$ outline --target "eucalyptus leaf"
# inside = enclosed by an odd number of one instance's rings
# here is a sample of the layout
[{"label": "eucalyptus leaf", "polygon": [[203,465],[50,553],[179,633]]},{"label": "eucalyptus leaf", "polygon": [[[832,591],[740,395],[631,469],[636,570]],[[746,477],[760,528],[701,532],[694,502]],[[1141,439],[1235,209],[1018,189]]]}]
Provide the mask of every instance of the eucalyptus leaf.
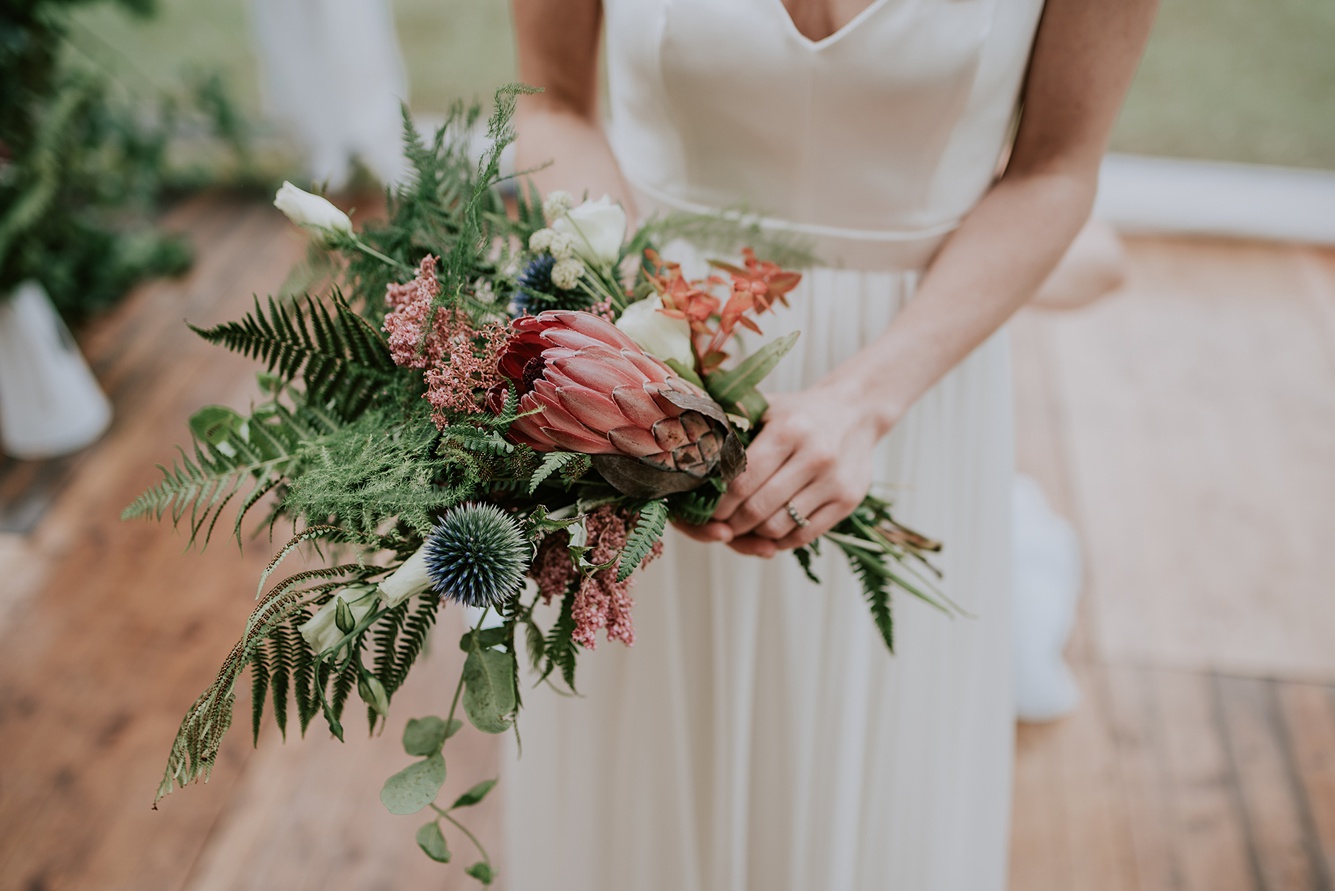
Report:
[{"label": "eucalyptus leaf", "polygon": [[433,860],[442,863],[450,863],[451,855],[438,823],[434,821],[420,827],[416,834],[417,843],[424,853]]},{"label": "eucalyptus leaf", "polygon": [[493,779],[478,783],[464,793],[452,804],[450,809],[472,806],[477,804],[483,800],[495,785],[497,781]]},{"label": "eucalyptus leaf", "polygon": [[455,718],[451,718],[448,722],[445,733],[445,738],[448,739],[455,735],[463,726],[463,722],[459,719]]},{"label": "eucalyptus leaf", "polygon": [[438,794],[446,776],[446,766],[443,758],[438,753],[414,763],[387,779],[380,793],[381,801],[390,812],[400,816],[418,812],[433,802]]},{"label": "eucalyptus leaf", "polygon": [[465,870],[466,874],[476,879],[485,885],[490,885],[494,879],[494,874],[489,864],[485,862],[479,862],[474,864]]},{"label": "eucalyptus leaf", "polygon": [[512,653],[491,649],[482,649],[474,637],[472,647],[467,657],[463,670],[464,691],[463,702],[465,713],[474,726],[486,733],[502,733],[511,726],[511,716],[516,707],[514,685],[516,663]]},{"label": "eucalyptus leaf", "polygon": [[408,721],[403,734],[403,746],[408,755],[426,757],[440,752],[445,740],[451,735],[446,721],[436,716],[427,716],[422,718],[415,718]]},{"label": "eucalyptus leaf", "polygon": [[707,389],[711,396],[725,407],[740,404],[769,374],[778,363],[794,346],[801,332],[792,332],[767,344],[738,364],[735,368],[710,375],[707,382]]}]

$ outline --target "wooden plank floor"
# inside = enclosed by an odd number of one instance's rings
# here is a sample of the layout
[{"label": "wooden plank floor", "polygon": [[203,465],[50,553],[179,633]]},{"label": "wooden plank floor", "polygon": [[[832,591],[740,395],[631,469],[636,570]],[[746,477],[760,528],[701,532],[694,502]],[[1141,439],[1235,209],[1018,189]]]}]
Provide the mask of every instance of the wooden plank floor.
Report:
[{"label": "wooden plank floor", "polygon": [[[1014,329],[1021,463],[1079,529],[1086,550],[1087,588],[1071,653],[1085,698],[1070,719],[1019,729],[1012,872],[1014,891],[1331,890],[1335,864],[1335,471],[1335,253],[1310,248],[1156,239],[1131,242],[1132,281],[1124,293],[1084,312],[1022,316]],[[351,727],[345,747],[317,734],[281,745],[273,733],[252,751],[243,726],[229,739],[212,782],[171,796],[156,813],[148,807],[175,724],[211,676],[243,620],[269,544],[257,541],[238,562],[234,545],[218,542],[201,556],[161,527],[118,522],[118,510],[156,477],[151,463],[169,460],[190,410],[208,401],[243,406],[251,395],[253,365],[187,335],[180,320],[210,323],[238,315],[253,292],[273,289],[302,250],[302,240],[270,208],[205,196],[179,208],[168,222],[194,237],[202,256],[188,279],[145,286],[81,339],[115,404],[118,418],[105,439],[77,457],[43,464],[0,463],[0,889],[464,888],[458,868],[428,863],[411,839],[419,819],[390,817],[375,800],[380,781],[407,761],[394,741],[409,716],[440,710],[455,651],[445,627],[435,654],[401,694],[386,739],[367,740]],[[451,763],[451,784],[463,785],[495,770],[490,741],[465,733]],[[476,815],[483,833],[499,836],[495,804]]]}]

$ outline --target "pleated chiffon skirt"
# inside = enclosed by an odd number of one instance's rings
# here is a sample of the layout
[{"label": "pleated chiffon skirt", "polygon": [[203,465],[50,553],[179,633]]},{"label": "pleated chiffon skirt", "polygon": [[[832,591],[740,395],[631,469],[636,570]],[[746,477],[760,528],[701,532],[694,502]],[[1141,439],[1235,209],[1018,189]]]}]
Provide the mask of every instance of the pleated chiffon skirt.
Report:
[{"label": "pleated chiffon skirt", "polygon": [[[525,691],[522,758],[512,749],[502,771],[506,832],[502,881],[512,891],[997,891],[1005,886],[1013,742],[1009,519],[1013,453],[1008,349],[1004,330],[984,344],[916,404],[877,451],[876,481],[894,497],[896,518],[943,542],[944,591],[969,614],[952,618],[906,594],[895,596],[896,655],[885,652],[857,583],[838,552],[830,547],[815,563],[821,586],[809,581],[788,553],[763,561],[669,532],[665,555],[642,574],[634,592],[637,641],[632,648],[604,641],[580,659],[577,698],[538,688]],[[912,295],[918,273],[814,269],[790,296],[791,308],[761,318],[766,340],[800,328],[802,337],[769,380],[771,392],[811,385],[882,331]]]}]

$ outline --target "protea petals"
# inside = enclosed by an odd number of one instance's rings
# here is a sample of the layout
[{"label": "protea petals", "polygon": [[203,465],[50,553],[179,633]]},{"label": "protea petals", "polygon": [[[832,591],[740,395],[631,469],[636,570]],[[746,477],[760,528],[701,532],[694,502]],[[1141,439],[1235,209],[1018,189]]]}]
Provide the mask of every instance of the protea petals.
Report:
[{"label": "protea petals", "polygon": [[[729,481],[744,467],[745,454],[722,409],[704,392],[643,351],[614,325],[591,313],[555,310],[518,318],[497,366],[518,391],[520,417],[510,425],[510,437],[539,451],[570,450],[595,456],[595,466],[616,488],[635,497],[652,497],[693,488],[712,474]],[[503,402],[503,393],[492,397],[494,408]]]}]

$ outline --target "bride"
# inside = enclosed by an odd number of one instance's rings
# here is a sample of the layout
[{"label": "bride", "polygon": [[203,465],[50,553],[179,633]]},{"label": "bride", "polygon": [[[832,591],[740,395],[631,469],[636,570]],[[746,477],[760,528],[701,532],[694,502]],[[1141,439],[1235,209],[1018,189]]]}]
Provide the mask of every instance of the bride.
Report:
[{"label": "bride", "polygon": [[[989,891],[1005,886],[1013,727],[1009,571],[1012,458],[1006,320],[1043,281],[1089,213],[1104,145],[1151,25],[1153,0],[642,0],[514,0],[522,80],[546,88],[521,110],[520,165],[556,161],[536,176],[540,187],[611,195],[634,213],[744,206],[765,211],[765,225],[810,239],[823,265],[807,270],[788,310],[767,318],[766,338],[801,329],[798,346],[774,372],[768,422],[710,524],[676,535],[636,590],[638,641],[632,650],[607,642],[581,666],[580,699],[532,694],[526,703],[523,757],[507,772],[507,887],[559,891]],[[897,655],[885,653],[852,578],[837,559],[817,560],[818,587],[782,552],[809,542],[847,515],[872,485],[894,487],[898,517],[944,543],[945,590],[969,615],[953,620],[908,597],[897,600]],[[605,23],[609,115],[599,112],[598,47]],[[1003,176],[992,174],[1007,147],[1012,151]]]}]

